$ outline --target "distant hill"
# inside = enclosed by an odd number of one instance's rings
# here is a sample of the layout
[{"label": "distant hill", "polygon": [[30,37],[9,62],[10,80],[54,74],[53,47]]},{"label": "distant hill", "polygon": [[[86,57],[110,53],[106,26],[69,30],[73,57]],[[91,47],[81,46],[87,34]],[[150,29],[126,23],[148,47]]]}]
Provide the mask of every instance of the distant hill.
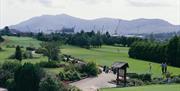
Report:
[{"label": "distant hill", "polygon": [[18,31],[25,32],[38,32],[42,31],[48,33],[58,31],[60,31],[63,27],[68,28],[75,28],[75,32],[78,32],[82,30],[86,31],[91,31],[91,30],[104,32],[108,31],[112,34],[114,34],[116,30],[118,34],[123,34],[142,33],[160,33],[173,32],[180,31],[180,25],[175,25],[171,24],[166,21],[159,19],[146,19],[140,18],[142,19],[129,20],[131,21],[126,20],[109,18],[101,18],[90,20],[82,19],[70,16],[65,14],[60,14],[62,15],[44,15],[36,17],[30,18],[32,19],[27,20],[15,25],[10,26],[10,28],[20,30]]}]

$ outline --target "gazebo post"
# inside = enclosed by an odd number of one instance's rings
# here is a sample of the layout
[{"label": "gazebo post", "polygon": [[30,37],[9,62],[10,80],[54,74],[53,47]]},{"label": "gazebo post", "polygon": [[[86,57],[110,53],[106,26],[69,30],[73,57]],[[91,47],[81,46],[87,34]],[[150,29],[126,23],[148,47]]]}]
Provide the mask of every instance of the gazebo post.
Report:
[{"label": "gazebo post", "polygon": [[120,72],[119,74],[119,68],[117,68],[117,80],[116,78],[117,82],[117,85],[119,85],[119,76]]},{"label": "gazebo post", "polygon": [[125,67],[124,72],[124,87],[126,87],[127,79],[126,80],[127,69]]}]

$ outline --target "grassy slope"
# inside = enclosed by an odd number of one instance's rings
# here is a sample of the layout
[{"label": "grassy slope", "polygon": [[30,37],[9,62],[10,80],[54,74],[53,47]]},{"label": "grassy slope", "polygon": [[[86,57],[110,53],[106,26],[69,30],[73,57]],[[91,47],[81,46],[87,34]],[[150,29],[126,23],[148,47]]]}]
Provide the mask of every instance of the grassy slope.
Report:
[{"label": "grassy slope", "polygon": [[[31,46],[30,45],[35,47],[39,47],[39,45],[40,41],[37,40],[32,38],[26,37],[15,37],[3,36],[3,37],[5,40],[5,42],[0,45],[3,47],[3,51],[0,52],[0,63],[5,61],[7,60],[11,60],[7,58],[15,52],[15,48],[6,48],[6,45],[19,45],[25,47]],[[23,60],[23,63],[26,62],[36,63],[42,61],[47,60],[47,58],[45,57],[39,57],[41,58],[33,59],[27,59]],[[22,48],[22,50],[25,50],[25,48]]]},{"label": "grassy slope", "polygon": [[[6,48],[7,45],[19,45],[25,47],[31,46],[30,45],[35,47],[39,47],[39,43],[42,42],[35,39],[27,37],[15,37],[3,36],[3,39],[4,37],[6,41],[4,43],[0,44],[0,46],[4,47],[3,48],[3,51],[0,52],[0,63],[4,63],[3,62],[8,60],[9,61],[14,61],[13,59],[9,59],[7,58],[15,52],[15,48]],[[40,58],[34,59],[25,59],[21,62],[25,63],[26,62],[37,63],[41,61],[46,61],[48,60],[47,57],[41,56]],[[60,70],[61,72],[62,68],[56,68],[52,69],[50,68],[46,68],[45,70],[51,73],[53,73],[58,74]],[[25,50],[25,48],[21,49],[24,50]]]},{"label": "grassy slope", "polygon": [[[86,61],[93,61],[97,62],[97,63],[102,65],[106,65],[110,66],[112,63],[117,61],[128,62],[130,67],[128,70],[130,72],[144,73],[148,72],[148,62],[141,60],[133,59],[128,57],[128,49],[130,48],[118,47],[108,46],[104,46],[101,48],[96,48],[90,49],[90,50],[77,47],[71,46],[64,46],[62,49],[62,53],[69,54],[76,57],[83,59]],[[161,76],[161,69],[160,64],[154,63],[152,63],[152,71],[154,76]],[[176,74],[180,74],[180,68],[172,67],[168,67],[168,70],[173,73]],[[119,48],[119,53],[118,51]]]},{"label": "grassy slope", "polygon": [[[61,52],[62,50],[62,53],[70,54],[71,55],[85,60],[86,61],[94,61],[102,65],[106,65],[110,66],[113,62],[118,61],[128,62],[130,66],[129,70],[128,70],[129,72],[146,73],[148,70],[148,63],[150,63],[145,61],[129,58],[128,55],[128,49],[130,48],[118,47],[108,46],[104,46],[101,48],[94,48],[89,50],[82,48],[71,46],[63,46]],[[9,45],[21,45],[25,47],[26,47],[32,44],[36,47],[40,47],[39,46],[40,41],[27,37],[14,37],[4,36],[5,40],[6,39],[5,43],[2,44],[4,51],[3,51],[0,52],[0,63],[6,61],[9,56],[14,53],[15,49],[13,48],[7,48],[4,46]],[[153,74],[157,76],[160,76],[160,65],[156,63],[153,63]],[[26,59],[22,61],[24,62],[29,62],[36,63],[40,61],[47,61],[47,58],[42,56],[43,57],[41,57],[37,59]],[[170,67],[169,68],[170,72],[172,72],[176,74],[180,74],[177,72],[180,72],[180,68]],[[57,73],[58,71],[58,69],[50,69],[50,71]],[[119,53],[118,51],[119,48]]]},{"label": "grassy slope", "polygon": [[108,88],[100,90],[102,91],[180,91],[180,84],[175,84],[177,85],[152,85],[148,86],[136,87],[122,88]]},{"label": "grassy slope", "polygon": [[4,40],[5,38],[5,44],[4,42],[3,46],[10,45],[20,45],[26,47],[31,45],[32,46],[39,47],[40,40],[39,42],[38,40],[28,37],[17,37],[7,36],[3,36]]},{"label": "grassy slope", "polygon": [[[110,66],[113,62],[118,61],[128,62],[130,66],[129,70],[128,70],[129,72],[146,73],[148,69],[148,63],[150,63],[145,61],[129,58],[128,55],[128,48],[120,47],[104,46],[101,48],[97,48],[91,49],[89,50],[77,47],[71,46],[63,46],[61,51],[64,53],[69,54],[76,57],[84,59],[86,61],[94,61],[102,65],[106,65]],[[9,56],[14,53],[15,49],[13,48],[7,48],[4,46],[9,45],[21,45],[25,47],[26,47],[32,44],[36,47],[39,47],[39,43],[41,42],[34,39],[26,37],[19,37],[21,38],[15,37],[10,37],[4,36],[4,37],[6,40],[6,42],[0,45],[3,47],[4,51],[1,51],[0,54],[0,63],[6,61]],[[112,88],[102,89],[102,91],[179,91],[180,87],[180,85],[167,85],[169,86],[163,85],[154,85],[150,86],[137,87],[123,88]],[[42,56],[43,57],[41,57],[37,59],[27,59],[23,60],[23,63],[26,62],[36,63],[42,61],[47,61],[47,58]],[[154,76],[160,76],[160,64],[154,63],[153,64],[153,72]],[[54,68],[50,69],[48,68],[44,69],[49,73],[53,73],[57,74],[64,69],[60,68]],[[180,70],[180,68],[170,67],[168,67],[169,71],[174,73],[175,74],[179,74]],[[119,53],[118,51],[119,49]]]}]

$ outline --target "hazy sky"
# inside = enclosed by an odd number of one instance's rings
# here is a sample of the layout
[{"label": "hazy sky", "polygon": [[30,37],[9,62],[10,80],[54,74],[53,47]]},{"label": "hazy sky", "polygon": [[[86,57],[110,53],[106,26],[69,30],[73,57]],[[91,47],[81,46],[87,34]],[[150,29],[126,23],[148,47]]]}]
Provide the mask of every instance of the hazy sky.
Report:
[{"label": "hazy sky", "polygon": [[12,25],[28,19],[35,16],[46,15],[46,14],[51,15],[55,15],[64,13],[81,18],[88,19],[92,19],[102,17],[119,18],[128,20],[140,18],[158,18],[166,20],[173,24],[180,24],[180,0],[0,0],[0,26],[1,28],[7,25]]}]

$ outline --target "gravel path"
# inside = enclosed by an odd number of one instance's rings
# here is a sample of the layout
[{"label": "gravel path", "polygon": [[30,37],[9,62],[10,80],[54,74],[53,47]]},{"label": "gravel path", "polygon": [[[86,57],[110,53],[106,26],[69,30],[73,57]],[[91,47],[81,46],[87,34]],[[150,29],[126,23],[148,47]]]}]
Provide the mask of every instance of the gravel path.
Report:
[{"label": "gravel path", "polygon": [[110,81],[116,79],[116,75],[115,75],[111,73],[103,73],[105,72],[101,73],[102,74],[98,75],[98,77],[87,78],[76,82],[70,84],[70,85],[75,86],[79,88],[83,91],[97,91],[97,89],[101,88],[112,87],[116,87],[116,85],[114,84],[109,83]]}]

